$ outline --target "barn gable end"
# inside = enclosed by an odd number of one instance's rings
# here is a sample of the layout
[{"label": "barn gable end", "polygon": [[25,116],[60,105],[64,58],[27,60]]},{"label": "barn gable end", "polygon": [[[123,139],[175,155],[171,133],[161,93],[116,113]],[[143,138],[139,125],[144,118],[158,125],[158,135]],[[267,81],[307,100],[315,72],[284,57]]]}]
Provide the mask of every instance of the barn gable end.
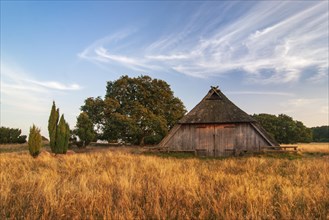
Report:
[{"label": "barn gable end", "polygon": [[263,147],[274,146],[278,145],[254,119],[235,105],[216,87],[212,87],[206,96],[186,115],[181,119],[178,123],[160,143],[160,147],[166,147],[171,151],[191,151],[202,152],[209,156],[222,156],[231,151],[257,151]]}]

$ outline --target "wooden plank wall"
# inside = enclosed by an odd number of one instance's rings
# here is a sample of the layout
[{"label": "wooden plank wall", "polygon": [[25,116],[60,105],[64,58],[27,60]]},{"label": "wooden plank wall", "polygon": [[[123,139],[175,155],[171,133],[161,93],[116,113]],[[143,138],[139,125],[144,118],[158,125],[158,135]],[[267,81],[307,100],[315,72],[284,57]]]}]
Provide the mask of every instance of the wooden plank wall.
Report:
[{"label": "wooden plank wall", "polygon": [[185,124],[181,125],[179,129],[175,133],[165,144],[171,150],[190,150],[203,149],[207,151],[207,155],[212,156],[221,156],[225,154],[226,150],[249,150],[258,151],[262,147],[269,146],[268,142],[248,123],[240,123],[238,124],[221,124],[217,125],[209,124],[200,124],[196,125],[190,124]]}]

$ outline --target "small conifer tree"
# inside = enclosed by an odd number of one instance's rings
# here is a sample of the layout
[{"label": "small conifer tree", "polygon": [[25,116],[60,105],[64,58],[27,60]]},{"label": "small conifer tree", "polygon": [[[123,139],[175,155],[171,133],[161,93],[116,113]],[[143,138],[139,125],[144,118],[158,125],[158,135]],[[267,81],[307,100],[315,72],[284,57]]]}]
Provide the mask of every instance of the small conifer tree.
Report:
[{"label": "small conifer tree", "polygon": [[66,122],[64,118],[64,115],[62,115],[59,122],[57,126],[56,139],[55,153],[61,154],[65,154],[67,152],[69,140],[70,132],[69,126]]},{"label": "small conifer tree", "polygon": [[54,100],[53,103],[51,111],[48,122],[48,127],[49,135],[50,147],[52,152],[55,152],[56,142],[56,138],[57,126],[59,118],[59,109],[56,109],[56,106]]},{"label": "small conifer tree", "polygon": [[28,145],[30,154],[34,157],[38,156],[40,152],[42,145],[42,137],[40,133],[40,129],[33,125],[30,129],[30,131],[28,141]]},{"label": "small conifer tree", "polygon": [[70,133],[70,129],[68,124],[65,120],[63,114],[60,119],[59,121],[59,111],[58,107],[56,110],[56,106],[54,101],[52,107],[48,122],[48,127],[50,143],[51,151],[56,154],[64,154],[67,152],[69,141]]}]

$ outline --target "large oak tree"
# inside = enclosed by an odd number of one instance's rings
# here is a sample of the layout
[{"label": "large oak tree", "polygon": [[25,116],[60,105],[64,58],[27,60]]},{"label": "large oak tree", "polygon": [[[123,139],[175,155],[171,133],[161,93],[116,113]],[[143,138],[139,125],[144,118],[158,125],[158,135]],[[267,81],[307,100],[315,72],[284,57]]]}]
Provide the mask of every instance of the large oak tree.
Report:
[{"label": "large oak tree", "polygon": [[99,139],[114,141],[122,140],[129,143],[142,145],[145,143],[158,143],[186,112],[186,110],[181,100],[174,96],[173,92],[170,87],[164,80],[154,79],[148,76],[142,76],[135,78],[131,78],[127,76],[123,76],[115,81],[111,81],[107,82],[106,93],[104,100],[99,97],[95,98],[87,98],[84,105],[81,108],[82,111],[86,112],[93,123]]}]

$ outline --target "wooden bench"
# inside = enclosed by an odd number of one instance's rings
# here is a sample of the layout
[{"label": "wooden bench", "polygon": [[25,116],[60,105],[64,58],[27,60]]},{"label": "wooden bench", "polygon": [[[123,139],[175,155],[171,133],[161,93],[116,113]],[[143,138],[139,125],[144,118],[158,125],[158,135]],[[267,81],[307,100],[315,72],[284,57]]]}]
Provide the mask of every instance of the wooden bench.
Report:
[{"label": "wooden bench", "polygon": [[283,150],[294,149],[292,150],[297,151],[298,147],[299,146],[273,146],[271,147],[264,147],[261,149],[268,149],[279,150]]},{"label": "wooden bench", "polygon": [[284,153],[293,152],[297,152],[298,148],[298,146],[272,146],[270,147],[266,147],[260,148],[264,151],[267,152],[273,152]]},{"label": "wooden bench", "polygon": [[285,150],[290,149],[294,149],[292,150],[297,151],[298,147],[299,146],[280,146],[281,149]]}]

